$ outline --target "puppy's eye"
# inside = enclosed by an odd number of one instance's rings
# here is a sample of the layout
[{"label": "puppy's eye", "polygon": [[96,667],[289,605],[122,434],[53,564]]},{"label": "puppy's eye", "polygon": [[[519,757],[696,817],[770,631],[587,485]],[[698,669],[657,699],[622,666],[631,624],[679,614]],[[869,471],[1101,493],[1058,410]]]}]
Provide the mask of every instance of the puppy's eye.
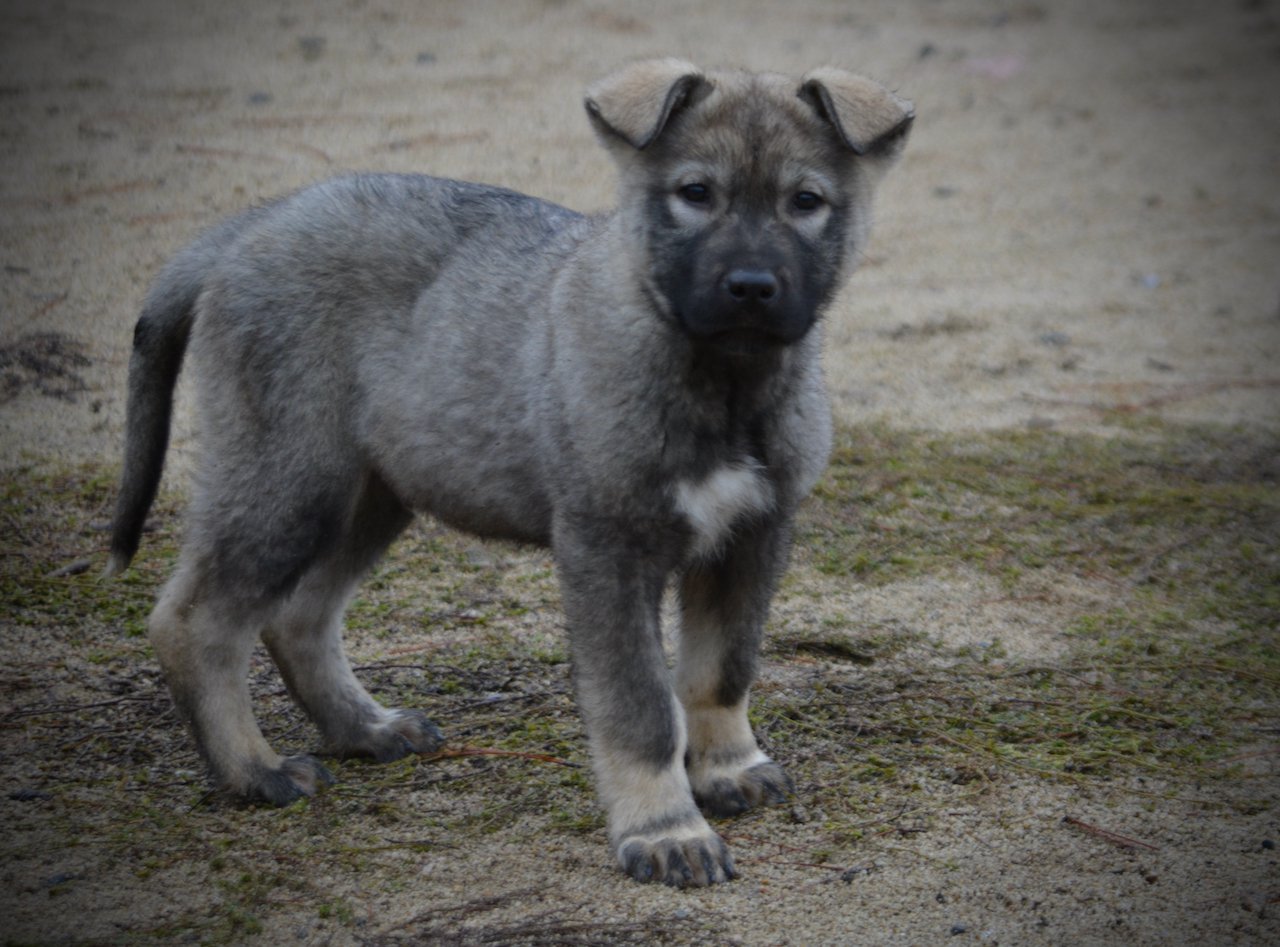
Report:
[{"label": "puppy's eye", "polygon": [[688,202],[694,204],[705,204],[709,202],[711,198],[711,190],[707,185],[700,183],[691,183],[681,187],[678,192],[683,199]]},{"label": "puppy's eye", "polygon": [[797,211],[806,213],[814,211],[821,207],[824,202],[822,198],[816,193],[809,191],[798,191],[792,198],[792,206]]}]

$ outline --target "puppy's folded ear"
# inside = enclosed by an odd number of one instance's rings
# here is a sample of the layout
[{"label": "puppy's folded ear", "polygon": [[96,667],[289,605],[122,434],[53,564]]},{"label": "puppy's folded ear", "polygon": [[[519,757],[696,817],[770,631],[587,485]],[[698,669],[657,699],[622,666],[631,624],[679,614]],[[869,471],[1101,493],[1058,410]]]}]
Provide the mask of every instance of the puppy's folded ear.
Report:
[{"label": "puppy's folded ear", "polygon": [[587,91],[585,105],[596,131],[607,145],[618,139],[636,149],[644,149],[656,140],[672,115],[710,84],[702,72],[690,63],[672,58],[636,62],[595,83]]},{"label": "puppy's folded ear", "polygon": [[799,97],[809,103],[821,117],[832,125],[845,145],[857,155],[892,160],[898,158],[914,118],[914,106],[872,80],[836,68],[822,67],[811,71],[804,76],[798,92]]}]

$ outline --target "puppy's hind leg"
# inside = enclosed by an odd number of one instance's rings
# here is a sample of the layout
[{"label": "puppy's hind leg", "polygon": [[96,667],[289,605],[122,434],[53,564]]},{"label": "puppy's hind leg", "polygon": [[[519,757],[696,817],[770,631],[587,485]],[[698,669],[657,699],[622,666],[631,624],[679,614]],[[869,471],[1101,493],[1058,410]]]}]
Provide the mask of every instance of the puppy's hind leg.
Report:
[{"label": "puppy's hind leg", "polygon": [[281,757],[273,751],[263,736],[253,715],[247,679],[250,658],[265,616],[260,608],[239,607],[230,597],[210,593],[205,570],[190,556],[168,583],[149,620],[149,636],[177,707],[193,730],[199,748],[219,786],[244,797],[284,806],[300,797],[311,795],[333,777],[310,756]]},{"label": "puppy's hind leg", "polygon": [[410,754],[435,752],[444,742],[438,727],[420,711],[386,709],[373,699],[353,673],[342,646],[342,615],[362,576],[409,520],[409,513],[378,478],[370,476],[346,531],[332,552],[312,566],[262,636],[289,689],[321,731],[327,752],[339,757],[366,756],[384,763]]},{"label": "puppy's hind leg", "polygon": [[792,784],[781,767],[760,750],[748,721],[748,693],[755,676],[758,653],[770,599],[785,556],[785,530],[761,522],[738,536],[714,558],[697,562],[688,569],[680,585],[681,625],[675,686],[686,714],[688,731],[686,765],[693,792],[703,810],[714,816],[732,816],[755,806],[782,802]]},{"label": "puppy's hind leg", "polygon": [[[311,793],[332,777],[310,756],[283,758],[271,750],[254,720],[246,678],[250,656],[257,639],[289,612],[308,574],[338,551],[360,494],[357,475],[338,464],[304,466],[283,450],[245,448],[224,434],[207,455],[220,460],[198,481],[180,566],[153,613],[149,632],[178,707],[188,719],[216,780],[241,795],[283,805]],[[256,432],[237,432],[247,439]]]}]

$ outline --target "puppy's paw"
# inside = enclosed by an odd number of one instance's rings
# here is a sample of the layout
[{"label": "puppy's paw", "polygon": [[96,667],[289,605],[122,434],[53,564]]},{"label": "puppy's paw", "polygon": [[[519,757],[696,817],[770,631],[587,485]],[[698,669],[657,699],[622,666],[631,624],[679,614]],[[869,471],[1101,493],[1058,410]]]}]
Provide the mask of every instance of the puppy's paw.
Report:
[{"label": "puppy's paw", "polygon": [[757,806],[778,804],[785,801],[794,788],[790,779],[779,764],[766,758],[736,772],[712,771],[703,775],[703,779],[694,781],[695,800],[706,813],[715,817],[725,817],[737,815]]},{"label": "puppy's paw", "polygon": [[266,802],[276,806],[286,806],[301,798],[313,796],[321,787],[333,784],[335,779],[318,760],[308,755],[298,755],[282,759],[278,767],[258,767],[251,773],[248,786],[240,793],[249,799]]},{"label": "puppy's paw", "polygon": [[618,848],[618,856],[622,869],[633,879],[643,882],[659,882],[675,887],[700,887],[726,882],[735,877],[732,857],[724,841],[704,823],[702,829],[674,830],[668,833],[633,834],[623,838]]},{"label": "puppy's paw", "polygon": [[357,737],[343,741],[344,745],[334,747],[335,754],[346,757],[351,756],[370,757],[380,763],[392,762],[414,753],[433,753],[440,749],[446,741],[437,725],[422,712],[414,710],[395,710],[386,712],[383,719],[365,726]]}]

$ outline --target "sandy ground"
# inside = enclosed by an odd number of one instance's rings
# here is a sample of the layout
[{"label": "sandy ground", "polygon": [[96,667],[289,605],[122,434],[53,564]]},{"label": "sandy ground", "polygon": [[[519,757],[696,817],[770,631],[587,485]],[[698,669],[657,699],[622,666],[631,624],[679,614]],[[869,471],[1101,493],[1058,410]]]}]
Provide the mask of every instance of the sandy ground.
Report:
[{"label": "sandy ground", "polygon": [[[0,11],[0,331],[0,461],[4,467],[116,457],[131,325],[148,278],[194,233],[223,214],[345,169],[419,171],[502,184],[589,211],[609,206],[613,177],[579,107],[583,86],[626,58],[672,54],[705,64],[801,72],[816,64],[839,63],[877,77],[916,102],[919,116],[905,162],[881,191],[876,233],[865,264],[828,319],[828,372],[840,419],[952,430],[1023,426],[1100,429],[1134,415],[1280,426],[1280,3],[1243,2],[900,0],[765,2],[409,2],[405,0],[121,0],[115,3],[9,0]],[[564,912],[641,917],[654,910],[715,916],[746,943],[930,943],[953,936],[995,943],[1246,942],[1280,931],[1257,914],[1276,885],[1276,868],[1222,867],[1270,825],[1265,816],[1206,839],[1189,812],[1159,823],[1137,802],[1124,814],[1131,831],[1160,839],[1160,852],[1120,852],[1049,831],[1071,790],[1040,785],[1013,812],[970,814],[947,831],[930,861],[892,860],[841,885],[767,870],[726,890],[688,894],[640,889],[602,871],[597,851],[571,837],[535,861],[489,842],[470,857],[486,891],[538,889],[545,859],[580,865],[546,889]],[[466,878],[425,879],[434,900],[478,894]],[[47,937],[107,930],[63,916],[48,919]],[[105,890],[87,911],[128,915]],[[1087,818],[1091,800],[1075,799],[1073,811]],[[308,940],[305,929],[272,935]]]}]

